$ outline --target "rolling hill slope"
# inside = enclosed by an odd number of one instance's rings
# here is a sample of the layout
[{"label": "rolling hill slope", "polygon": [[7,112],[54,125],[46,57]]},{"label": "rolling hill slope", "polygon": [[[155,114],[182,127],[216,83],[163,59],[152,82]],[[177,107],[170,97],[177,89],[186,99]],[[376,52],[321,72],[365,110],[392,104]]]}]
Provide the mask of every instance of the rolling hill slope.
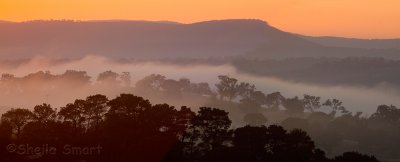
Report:
[{"label": "rolling hill slope", "polygon": [[124,21],[88,21],[84,22],[64,21],[35,21],[19,23],[6,22],[0,23],[0,59],[30,58],[38,55],[56,58],[77,58],[89,55],[99,55],[114,58],[193,58],[226,57],[245,56],[259,58],[316,57],[334,57],[367,56],[393,58],[399,58],[400,50],[394,49],[368,49],[348,47],[330,47],[294,34],[281,31],[260,20],[229,20],[209,21],[190,24],[183,24],[168,22]]}]

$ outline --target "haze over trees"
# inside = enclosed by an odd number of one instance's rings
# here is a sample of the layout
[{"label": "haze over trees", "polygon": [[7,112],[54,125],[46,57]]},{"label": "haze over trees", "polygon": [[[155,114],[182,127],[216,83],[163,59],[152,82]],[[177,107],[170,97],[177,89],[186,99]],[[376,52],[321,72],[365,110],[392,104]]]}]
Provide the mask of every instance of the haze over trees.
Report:
[{"label": "haze over trees", "polygon": [[[282,159],[295,157],[299,159],[322,158],[326,160],[339,160],[345,158],[366,158],[374,161],[374,158],[356,153],[341,154],[345,152],[355,151],[370,155],[374,155],[382,160],[389,160],[398,158],[398,146],[395,141],[400,140],[396,135],[400,131],[397,127],[400,119],[399,109],[392,105],[382,105],[378,107],[376,112],[370,115],[365,115],[360,112],[350,112],[344,103],[336,98],[326,99],[309,94],[301,96],[287,97],[278,92],[268,93],[259,90],[252,84],[224,75],[218,76],[218,82],[213,87],[207,83],[195,83],[188,79],[170,79],[158,74],[150,75],[136,82],[134,87],[123,82],[129,78],[127,73],[118,74],[111,71],[106,71],[98,76],[95,83],[91,82],[85,72],[67,71],[78,79],[80,84],[74,84],[78,90],[82,86],[102,86],[125,89],[150,98],[161,98],[172,101],[181,105],[189,99],[194,99],[204,101],[201,108],[193,110],[184,106],[179,109],[167,104],[152,105],[149,100],[129,94],[122,94],[113,99],[103,95],[92,95],[82,99],[78,99],[56,109],[47,104],[35,106],[31,109],[15,108],[3,113],[0,129],[3,137],[9,140],[23,139],[38,144],[49,142],[58,146],[60,141],[83,146],[101,141],[103,147],[107,146],[111,150],[126,150],[111,152],[105,156],[122,160],[132,158],[132,152],[138,152],[138,155],[149,155],[151,149],[155,151],[154,162],[165,158],[174,161],[193,159],[208,161],[217,160],[222,155],[236,159],[256,158],[255,161],[269,159]],[[258,150],[262,141],[271,138],[267,135],[257,134],[275,128],[275,124],[280,124],[287,134],[288,140],[292,138],[291,133],[303,136],[298,140],[305,140],[306,144],[301,150],[313,149],[291,157]],[[6,74],[2,82],[9,85],[25,85],[33,80],[37,80],[57,88],[57,83],[63,82],[61,78],[69,79],[74,77],[62,77],[66,74],[54,75],[48,72],[40,72],[28,77],[14,77],[10,74]],[[298,148],[285,147],[278,145],[275,149],[286,152],[299,152]],[[136,136],[143,142],[130,144],[132,136]],[[154,149],[155,141],[159,142],[159,151]],[[278,141],[267,141],[263,144],[268,145]],[[115,137],[121,141],[117,143],[113,143]],[[12,93],[24,93],[25,89],[19,89],[22,91]],[[149,157],[136,157],[142,160]],[[32,89],[38,92],[43,89]],[[79,137],[79,141],[72,137]],[[253,139],[261,142],[252,142]]]}]

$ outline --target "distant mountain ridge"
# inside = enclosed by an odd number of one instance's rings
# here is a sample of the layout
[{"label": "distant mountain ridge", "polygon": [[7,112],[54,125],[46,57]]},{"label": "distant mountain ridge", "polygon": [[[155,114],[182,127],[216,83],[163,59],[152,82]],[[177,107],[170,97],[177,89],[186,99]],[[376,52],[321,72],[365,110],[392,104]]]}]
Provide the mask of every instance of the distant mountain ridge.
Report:
[{"label": "distant mountain ridge", "polygon": [[137,21],[106,20],[86,21],[34,21],[18,23],[0,23],[0,59],[30,58],[38,55],[59,58],[77,58],[89,55],[99,55],[114,58],[196,58],[245,56],[259,58],[319,57],[341,57],[358,56],[396,58],[400,58],[398,49],[376,49],[372,50],[359,48],[337,47],[327,45],[301,36],[282,31],[269,25],[265,21],[249,19],[239,19],[237,20],[218,20],[187,24],[182,24],[163,21],[159,22]]},{"label": "distant mountain ridge", "polygon": [[0,23],[10,23],[12,22],[1,20],[0,19]]},{"label": "distant mountain ridge", "polygon": [[326,36],[318,37],[306,36],[298,35],[301,37],[312,42],[314,42],[322,45],[336,47],[350,47],[355,48],[376,49],[396,49],[400,50],[400,38],[398,39],[367,39],[347,38],[338,37]]}]

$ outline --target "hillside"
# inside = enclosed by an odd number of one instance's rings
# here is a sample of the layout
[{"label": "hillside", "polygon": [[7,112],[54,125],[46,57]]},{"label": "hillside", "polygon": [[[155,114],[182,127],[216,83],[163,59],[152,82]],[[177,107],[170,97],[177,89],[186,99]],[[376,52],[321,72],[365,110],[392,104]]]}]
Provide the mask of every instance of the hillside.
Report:
[{"label": "hillside", "polygon": [[38,55],[56,58],[78,58],[88,55],[98,55],[113,58],[197,58],[245,56],[259,58],[275,58],[298,57],[333,57],[366,56],[397,58],[400,50],[378,49],[373,50],[342,47],[328,47],[305,39],[300,36],[281,31],[260,20],[229,20],[209,21],[190,24],[183,24],[168,22],[128,21],[113,20],[111,21],[87,21],[83,22],[65,21],[35,21],[19,23],[5,22],[0,24],[0,59],[30,58]]},{"label": "hillside", "polygon": [[301,37],[309,41],[320,44],[325,46],[338,47],[350,47],[355,48],[376,49],[395,49],[400,50],[400,39],[360,39],[352,38],[332,37],[326,36],[322,37],[318,37],[304,36],[298,35]]}]

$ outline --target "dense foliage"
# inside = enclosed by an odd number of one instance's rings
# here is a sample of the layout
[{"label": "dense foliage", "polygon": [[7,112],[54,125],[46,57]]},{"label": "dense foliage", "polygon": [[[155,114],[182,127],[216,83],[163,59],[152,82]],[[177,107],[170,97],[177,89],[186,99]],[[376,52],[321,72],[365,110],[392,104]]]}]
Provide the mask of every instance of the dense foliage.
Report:
[{"label": "dense foliage", "polygon": [[[349,161],[358,162],[378,162],[376,158],[353,152],[345,153],[332,159],[326,157],[324,151],[316,148],[314,143],[307,133],[302,130],[296,129],[287,132],[283,127],[275,125],[265,126],[246,126],[235,129],[231,127],[231,122],[226,111],[214,108],[206,107],[199,108],[197,114],[187,107],[177,109],[167,104],[161,104],[153,105],[147,100],[131,94],[122,94],[109,101],[106,96],[98,94],[89,96],[84,100],[79,99],[57,110],[46,104],[35,106],[33,110],[23,109],[11,109],[2,115],[0,129],[0,142],[2,149],[0,153],[1,161],[75,161],[79,160],[90,161],[211,161],[256,161],[289,162],[295,161],[302,162],[345,162]],[[68,150],[73,145],[76,151]],[[52,152],[47,149],[52,148],[58,151]],[[95,148],[90,151],[82,149],[89,148]],[[10,144],[17,147],[10,149]]]}]

